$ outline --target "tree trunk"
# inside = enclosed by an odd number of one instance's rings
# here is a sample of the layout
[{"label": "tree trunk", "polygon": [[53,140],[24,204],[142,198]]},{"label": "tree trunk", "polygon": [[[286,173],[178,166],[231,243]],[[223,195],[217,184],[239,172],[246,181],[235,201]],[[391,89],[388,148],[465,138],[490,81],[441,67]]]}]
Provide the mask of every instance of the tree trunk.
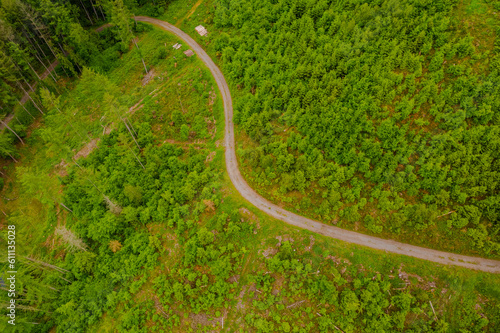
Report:
[{"label": "tree trunk", "polygon": [[[1,171],[0,170],[0,174],[5,178],[11,181],[13,181],[11,177],[7,174]],[[3,214],[7,216],[5,213]]]},{"label": "tree trunk", "polygon": [[[60,43],[59,41],[58,44],[58,45],[60,49],[62,52],[63,56],[67,57],[67,53],[64,49]],[[59,37],[62,38],[62,36]]]},{"label": "tree trunk", "polygon": [[52,198],[54,201],[63,207],[70,212],[73,213],[73,211],[65,205],[63,203],[59,202],[53,198]]},{"label": "tree trunk", "polygon": [[0,123],[4,124],[4,126],[16,136],[23,145],[25,145],[25,144],[21,137],[13,130],[9,127],[7,123],[2,120],[0,120]]},{"label": "tree trunk", "polygon": [[[104,193],[100,191],[98,187],[87,177],[85,177],[98,191],[100,193],[104,196]],[[73,157],[72,159],[73,161],[82,171],[83,172],[85,171],[77,162],[75,158]]]},{"label": "tree trunk", "polygon": [[131,122],[128,118],[125,118],[130,126],[130,127],[134,133],[137,138],[138,138],[138,135],[133,127],[132,123]]},{"label": "tree trunk", "polygon": [[24,83],[26,83],[28,87],[29,87],[31,92],[35,92],[34,88],[30,85],[24,77],[24,76],[21,75],[21,76],[23,79]]},{"label": "tree trunk", "polygon": [[[131,136],[139,149],[140,150],[141,148],[135,138],[130,129],[128,125],[124,119],[120,114],[118,110],[113,106],[112,107],[112,108],[116,114],[119,118],[125,125]],[[142,166],[142,163],[141,164]]]},{"label": "tree trunk", "polygon": [[103,11],[101,6],[99,4],[99,8],[104,21],[106,20],[106,18]]},{"label": "tree trunk", "polygon": [[48,46],[51,52],[55,58],[56,60],[57,58],[57,56],[47,40],[46,39],[44,35],[42,35],[44,34],[40,32],[42,38],[45,42],[47,46]]},{"label": "tree trunk", "polygon": [[28,111],[24,105],[25,104],[23,104],[18,100],[17,100],[20,106],[21,105],[25,111],[26,112],[34,119],[36,118]]},{"label": "tree trunk", "polygon": [[17,82],[18,85],[28,97],[39,111],[40,111],[41,114],[45,114],[44,113],[38,106],[31,97],[25,90],[19,82]]},{"label": "tree trunk", "polygon": [[[31,44],[33,45],[32,42],[31,43],[28,33],[26,32],[30,30],[25,26],[23,22],[18,19],[18,20],[23,26],[23,32],[30,43]],[[36,39],[36,34],[33,38],[34,41],[38,48],[41,52],[44,58],[46,58],[47,57],[44,52],[42,48],[40,46],[37,40]]]},{"label": "tree trunk", "polygon": [[18,162],[9,152],[8,154],[15,163],[19,163]]},{"label": "tree trunk", "polygon": [[31,22],[34,26],[36,31],[38,32],[40,36],[45,42],[51,52],[56,60],[58,59],[56,54],[52,48],[50,44],[43,33],[41,27],[39,27],[35,18],[31,16],[31,14],[24,11],[26,12],[24,12],[26,16]]},{"label": "tree trunk", "polygon": [[83,4],[81,0],[80,1],[80,2],[82,6],[82,7],[84,10],[92,26],[93,24],[94,26],[94,24],[91,18],[90,17],[89,13],[88,12]]},{"label": "tree trunk", "polygon": [[139,149],[140,150],[141,148],[136,140],[129,127],[126,121],[121,117],[120,117],[123,122],[128,130],[131,136]]},{"label": "tree trunk", "polygon": [[[111,208],[111,211],[116,210],[114,211],[119,210],[120,213],[122,209],[122,208],[113,202],[99,189],[95,183],[91,181],[88,177],[85,176],[86,180],[92,184],[98,191],[103,197],[106,202],[107,202],[109,206],[113,207],[115,208]],[[85,171],[77,162],[76,159],[72,158],[74,162],[82,171],[82,172],[86,172]]]},{"label": "tree trunk", "polygon": [[49,264],[39,260],[30,258],[31,257],[23,257],[26,259],[33,262],[41,265],[47,267],[54,269],[62,273],[63,272],[68,272],[69,274],[69,271],[65,269],[63,269],[57,266]]},{"label": "tree trunk", "polygon": [[42,27],[41,29],[37,24],[35,19],[31,17],[29,17],[30,20],[35,27],[36,31],[38,31],[38,32],[40,36],[45,42],[51,52],[56,59],[57,59],[57,57],[49,42],[48,41],[42,31]]},{"label": "tree trunk", "polygon": [[[85,140],[81,133],[75,129],[71,123],[64,117],[64,113],[57,107],[56,108],[58,111],[63,117],[66,122],[71,128],[72,130],[78,134],[78,136],[83,140],[81,141],[85,141]],[[90,141],[92,139],[90,138],[87,133],[87,137]]]},{"label": "tree trunk", "polygon": [[97,12],[95,8],[95,6],[92,0],[90,0],[90,2],[92,6],[92,8],[94,12],[96,19],[96,23],[99,19]]},{"label": "tree trunk", "polygon": [[27,61],[28,64],[30,68],[34,73],[40,82],[41,81],[42,81],[39,75],[38,74],[31,65],[29,61]]},{"label": "tree trunk", "polygon": [[[43,66],[45,69],[47,71],[54,81],[55,82],[57,83],[57,81],[53,75],[52,76],[52,71],[48,68],[46,66],[38,56],[37,54],[36,57]],[[55,73],[56,75],[58,74],[56,73]],[[51,65],[50,63],[49,66]]]},{"label": "tree trunk", "polygon": [[138,157],[132,149],[127,145],[127,146],[129,149],[134,155],[134,156],[144,170],[145,170],[145,167],[144,166]]},{"label": "tree trunk", "polygon": [[[68,60],[71,65],[73,65],[71,61],[67,55],[68,55],[67,53],[59,42],[58,41],[58,45],[61,50],[63,57],[65,57],[67,61]],[[61,65],[67,77],[69,77],[69,76],[65,69],[64,64],[63,62]],[[74,72],[74,68],[69,69],[73,74]]]},{"label": "tree trunk", "polygon": [[25,82],[30,89],[29,90],[33,92],[34,92],[34,90],[33,88],[25,78],[21,69],[12,59],[13,58],[9,58],[10,62],[12,63],[19,73],[24,82]]},{"label": "tree trunk", "polygon": [[148,74],[148,71],[144,61],[142,57],[141,58],[146,74]]},{"label": "tree trunk", "polygon": [[68,73],[65,68],[64,64],[61,64],[61,68],[62,68],[67,77],[69,77]]},{"label": "tree trunk", "polygon": [[77,68],[80,73],[82,73],[82,69],[79,65],[77,60],[78,60],[80,59],[75,59],[74,64]]},{"label": "tree trunk", "polygon": [[[141,54],[141,58],[146,74],[148,74],[148,71],[142,56]],[[135,40],[135,38],[133,38],[134,43],[138,50],[140,50]]]},{"label": "tree trunk", "polygon": [[[33,43],[29,37],[25,32],[23,28],[22,31],[22,32],[26,39],[32,47],[32,50],[34,50],[36,54],[37,53],[39,52],[35,49],[35,47]],[[30,68],[34,73],[40,82],[42,80],[38,74],[32,66],[30,61],[28,57],[27,63]]]}]

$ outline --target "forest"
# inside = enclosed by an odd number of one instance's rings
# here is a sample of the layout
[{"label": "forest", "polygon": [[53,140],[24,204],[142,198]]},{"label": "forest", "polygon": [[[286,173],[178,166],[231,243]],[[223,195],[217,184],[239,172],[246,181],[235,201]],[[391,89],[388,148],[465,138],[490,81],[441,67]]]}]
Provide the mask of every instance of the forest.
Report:
[{"label": "forest", "polygon": [[214,48],[221,58],[223,69],[235,89],[235,121],[241,130],[239,155],[248,181],[259,193],[291,210],[334,225],[447,250],[498,257],[500,236],[499,155],[500,131],[500,2],[496,1],[376,1],[258,1],[243,0],[239,1],[221,1],[214,14],[214,25],[225,30],[214,40]]},{"label": "forest", "polygon": [[[498,26],[488,20],[494,11],[500,12],[500,2],[491,1],[468,7],[456,1],[333,1],[275,0],[271,1],[181,0],[0,0],[0,127],[0,227],[1,233],[0,332],[494,332],[500,330],[500,276],[437,264],[348,244],[292,227],[259,211],[239,195],[227,177],[224,155],[224,115],[221,95],[211,73],[198,57],[185,57],[186,44],[176,51],[171,45],[184,42],[172,34],[133,19],[139,15],[156,17],[176,25],[202,45],[222,69],[231,86],[242,171],[257,191],[295,211],[347,228],[360,227],[360,231],[404,239],[433,232],[457,252],[498,256],[498,127],[500,51]],[[6,250],[7,232],[14,225],[16,238],[16,325],[9,324]],[[458,10],[484,19],[487,38],[469,34],[456,20]],[[200,37],[193,28],[203,23],[210,35]]]}]

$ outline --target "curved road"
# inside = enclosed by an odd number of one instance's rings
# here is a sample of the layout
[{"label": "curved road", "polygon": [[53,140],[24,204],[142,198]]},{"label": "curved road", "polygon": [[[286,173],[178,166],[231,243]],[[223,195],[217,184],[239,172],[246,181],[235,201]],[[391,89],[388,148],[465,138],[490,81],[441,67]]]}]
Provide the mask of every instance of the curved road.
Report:
[{"label": "curved road", "polygon": [[199,44],[183,31],[168,23],[157,19],[137,15],[136,20],[153,24],[176,35],[189,45],[210,70],[215,79],[223,98],[225,117],[225,142],[226,152],[225,156],[227,169],[231,181],[244,198],[261,210],[271,216],[292,225],[333,238],[379,250],[413,257],[447,265],[455,265],[477,270],[494,273],[500,273],[500,261],[466,256],[439,251],[366,235],[324,224],[319,222],[287,211],[268,201],[258,194],[246,183],[239,170],[235,152],[235,145],[232,101],[228,85],[221,71]]}]

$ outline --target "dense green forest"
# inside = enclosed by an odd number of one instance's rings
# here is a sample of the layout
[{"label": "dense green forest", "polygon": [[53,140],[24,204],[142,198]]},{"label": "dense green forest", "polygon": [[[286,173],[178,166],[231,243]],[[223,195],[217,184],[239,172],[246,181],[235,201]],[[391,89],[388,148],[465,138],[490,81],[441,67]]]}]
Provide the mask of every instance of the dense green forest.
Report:
[{"label": "dense green forest", "polygon": [[[0,286],[1,332],[494,332],[500,330],[500,276],[440,265],[354,246],[291,227],[266,215],[241,198],[228,179],[224,162],[224,115],[219,91],[209,71],[196,56],[188,57],[170,46],[181,41],[171,34],[133,20],[133,14],[155,16],[178,25],[210,51],[234,86],[236,117],[244,144],[240,152],[247,176],[264,189],[278,186],[279,200],[288,201],[304,214],[315,214],[328,221],[338,216],[338,224],[364,220],[369,231],[420,232],[439,215],[455,210],[444,223],[453,228],[466,228],[465,245],[471,237],[482,254],[495,254],[498,201],[495,143],[498,139],[498,69],[494,70],[495,49],[483,53],[452,21],[456,3],[418,5],[401,2],[361,4],[347,2],[263,1],[110,1],[0,0],[1,108],[5,128],[0,135],[0,213],[2,282],[6,283],[8,267],[4,253],[7,225],[16,227],[16,326],[7,323],[8,286]],[[206,38],[198,36],[193,28],[202,22],[212,33]],[[451,126],[444,114],[466,112]],[[482,4],[477,10],[489,11],[496,4]],[[449,74],[449,63],[456,63],[459,72]],[[419,55],[421,45],[430,43],[429,50]],[[396,20],[407,32],[396,31]],[[467,192],[476,181],[477,192]]]},{"label": "dense green forest", "polygon": [[330,1],[221,1],[214,14],[214,25],[226,31],[215,38],[214,47],[221,57],[223,70],[235,88],[235,121],[246,135],[240,137],[240,154],[248,181],[263,195],[297,212],[337,225],[444,249],[495,256],[499,254],[500,206],[499,185],[500,100],[500,2],[496,1]]},{"label": "dense green forest", "polygon": [[[2,0],[0,15],[0,55],[1,71],[0,98],[1,114],[9,114],[11,108],[16,105],[26,91],[33,91],[36,84],[48,84],[52,81],[46,82],[42,74],[48,69],[53,61],[58,61],[59,65],[55,73],[45,73],[56,81],[61,74],[67,77],[73,77],[80,74],[85,66],[101,68],[106,71],[112,60],[116,59],[115,51],[127,51],[134,32],[128,21],[132,15],[132,9],[142,6],[141,12],[153,16],[160,15],[169,1],[125,0],[114,1],[108,0],[73,0],[61,1],[39,0]],[[111,41],[94,33],[92,28],[106,22],[113,24],[114,38],[123,42],[115,48],[110,49]]]}]

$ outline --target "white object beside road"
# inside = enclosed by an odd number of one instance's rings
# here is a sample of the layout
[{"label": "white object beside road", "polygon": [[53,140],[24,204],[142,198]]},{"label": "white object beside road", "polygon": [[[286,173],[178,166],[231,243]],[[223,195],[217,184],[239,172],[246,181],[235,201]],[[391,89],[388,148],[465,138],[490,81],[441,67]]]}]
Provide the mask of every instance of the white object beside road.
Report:
[{"label": "white object beside road", "polygon": [[208,32],[202,25],[200,25],[195,28],[195,29],[201,36],[205,36],[209,33]]}]

